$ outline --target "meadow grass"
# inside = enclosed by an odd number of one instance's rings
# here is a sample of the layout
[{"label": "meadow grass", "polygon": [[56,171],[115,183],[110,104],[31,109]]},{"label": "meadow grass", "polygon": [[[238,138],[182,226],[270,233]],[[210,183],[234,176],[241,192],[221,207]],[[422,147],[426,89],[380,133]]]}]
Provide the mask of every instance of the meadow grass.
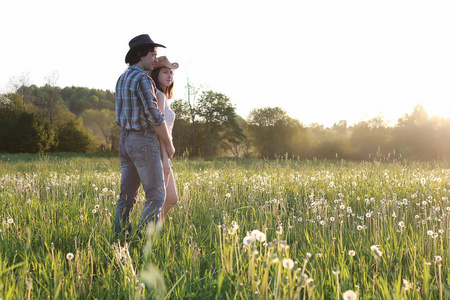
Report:
[{"label": "meadow grass", "polygon": [[[169,214],[163,226],[150,227],[144,239],[117,240],[113,233],[114,213],[120,185],[120,164],[117,157],[60,154],[56,155],[0,155],[0,216],[2,223],[0,235],[0,298],[5,299],[233,299],[362,299],[449,299],[449,259],[450,169],[448,164],[397,161],[383,162],[357,162],[280,159],[274,160],[228,159],[206,160],[175,159],[173,163],[180,201]],[[141,192],[130,222],[136,229],[145,196]]]}]

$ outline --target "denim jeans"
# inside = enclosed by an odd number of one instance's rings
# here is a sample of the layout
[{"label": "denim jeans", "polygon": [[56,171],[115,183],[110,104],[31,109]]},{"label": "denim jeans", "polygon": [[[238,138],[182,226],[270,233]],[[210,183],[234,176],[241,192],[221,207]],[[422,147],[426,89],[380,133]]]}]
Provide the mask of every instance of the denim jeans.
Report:
[{"label": "denim jeans", "polygon": [[121,134],[119,148],[119,156],[121,164],[121,171],[122,175],[120,188],[121,190],[116,209],[115,220],[115,232],[120,235],[123,231],[122,225],[130,234],[132,229],[129,216],[136,202],[141,182],[145,193],[145,204],[140,219],[137,231],[138,236],[141,236],[141,232],[149,222],[158,222],[160,211],[164,203],[165,195],[165,189],[159,139],[151,128],[144,131],[131,131],[123,129]]}]

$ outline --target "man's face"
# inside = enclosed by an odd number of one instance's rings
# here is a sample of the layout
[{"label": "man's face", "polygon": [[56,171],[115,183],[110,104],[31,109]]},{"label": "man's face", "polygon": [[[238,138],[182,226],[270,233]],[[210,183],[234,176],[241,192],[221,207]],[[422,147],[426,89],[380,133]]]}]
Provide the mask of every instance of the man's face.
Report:
[{"label": "man's face", "polygon": [[152,71],[155,64],[156,64],[157,60],[157,51],[155,47],[152,52],[152,49],[151,49],[146,56],[142,57],[139,63],[138,63],[144,70],[148,71]]}]

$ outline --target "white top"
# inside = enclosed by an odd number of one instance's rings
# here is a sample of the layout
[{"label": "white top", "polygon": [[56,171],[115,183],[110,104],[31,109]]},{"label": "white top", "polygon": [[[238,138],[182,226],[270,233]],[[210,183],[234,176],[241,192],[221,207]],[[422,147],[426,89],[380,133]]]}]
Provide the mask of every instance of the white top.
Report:
[{"label": "white top", "polygon": [[164,113],[167,128],[170,135],[172,138],[172,132],[175,119],[176,116],[174,111],[170,108],[170,106],[169,102],[164,93],[157,89],[157,94],[162,94],[164,98],[164,108],[162,111],[163,115]]}]

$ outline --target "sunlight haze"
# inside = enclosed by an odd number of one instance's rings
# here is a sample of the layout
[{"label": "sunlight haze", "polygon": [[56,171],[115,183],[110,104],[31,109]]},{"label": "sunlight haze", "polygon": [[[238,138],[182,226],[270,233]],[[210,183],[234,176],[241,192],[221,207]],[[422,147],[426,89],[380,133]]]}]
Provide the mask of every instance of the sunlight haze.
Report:
[{"label": "sunlight haze", "polygon": [[421,104],[430,116],[450,117],[450,17],[450,2],[446,1],[260,1],[127,1],[49,1],[16,0],[2,2],[0,65],[0,92],[10,91],[10,78],[29,74],[31,84],[44,85],[50,74],[57,74],[57,85],[63,87],[72,85],[114,91],[117,78],[127,67],[124,60],[130,38],[147,32],[153,40],[168,47],[159,49],[157,53],[181,64],[175,75],[175,98],[186,98],[186,79],[195,86],[227,95],[235,106],[238,114],[245,118],[252,109],[277,105],[305,125],[313,123],[329,126],[346,119],[349,125],[381,116],[392,125],[405,113],[410,114],[416,105]]}]

